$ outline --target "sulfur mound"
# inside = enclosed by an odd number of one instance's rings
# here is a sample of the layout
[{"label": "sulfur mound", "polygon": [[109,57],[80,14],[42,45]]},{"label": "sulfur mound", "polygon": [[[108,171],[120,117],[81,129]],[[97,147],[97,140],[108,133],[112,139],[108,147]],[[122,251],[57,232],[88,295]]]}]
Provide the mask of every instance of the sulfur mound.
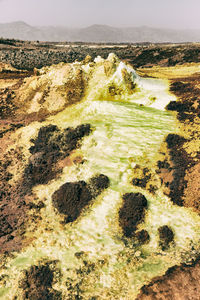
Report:
[{"label": "sulfur mound", "polygon": [[127,193],[123,195],[123,201],[124,199],[123,206],[120,208],[119,213],[119,224],[121,227],[125,236],[127,237],[131,237],[136,229],[138,224],[142,222],[144,218],[145,212],[146,207],[147,209],[147,201],[145,197],[145,196],[140,193]]}]

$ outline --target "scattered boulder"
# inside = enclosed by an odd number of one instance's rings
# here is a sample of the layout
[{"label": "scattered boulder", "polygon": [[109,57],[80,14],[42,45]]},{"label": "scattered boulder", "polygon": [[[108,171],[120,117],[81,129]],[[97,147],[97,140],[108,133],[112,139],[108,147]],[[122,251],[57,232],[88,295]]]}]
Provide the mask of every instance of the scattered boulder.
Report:
[{"label": "scattered boulder", "polygon": [[[76,60],[81,61],[86,58],[86,62],[90,61],[90,56],[94,59],[98,55],[105,58],[110,54],[110,47],[104,44],[102,48],[97,45],[95,48],[85,44],[84,47],[80,47],[79,43],[74,46],[69,43],[69,50],[66,51],[66,44],[56,46],[56,44],[50,42],[46,43],[40,42],[37,43],[28,41],[21,41],[12,39],[0,39],[0,60],[5,63],[8,63],[18,69],[27,70],[32,70],[35,68],[39,68],[62,62],[68,63]],[[173,66],[177,64],[183,64],[187,62],[199,62],[199,45],[195,44],[183,45],[176,45],[169,47],[166,45],[161,45],[145,43],[145,47],[138,44],[133,47],[129,44],[123,47],[117,45],[113,46],[113,50],[120,59],[126,59],[136,67],[149,67],[154,65],[169,66]],[[110,57],[110,61],[114,62],[113,57]]]},{"label": "scattered boulder", "polygon": [[174,239],[174,234],[172,230],[169,226],[165,225],[158,228],[159,237],[159,241],[160,239],[159,243],[163,251],[164,250],[170,245],[170,244]]},{"label": "scattered boulder", "polygon": [[109,186],[109,178],[102,174],[94,177],[90,179],[89,184],[84,181],[72,182],[68,182],[62,185],[52,196],[52,202],[53,206],[57,209],[60,214],[66,215],[65,221],[66,223],[75,221],[79,216],[82,212],[83,208],[87,206],[93,198],[97,197],[101,192]]},{"label": "scattered boulder", "polygon": [[53,300],[62,299],[61,294],[61,293],[53,289],[52,286],[53,281],[54,277],[53,272],[50,268],[48,264],[45,265],[37,266],[36,265],[32,266],[29,270],[25,271],[25,275],[19,286],[19,287],[23,289],[23,299],[34,300],[47,300],[45,299]]},{"label": "scattered boulder", "polygon": [[80,214],[82,210],[92,199],[92,195],[85,181],[81,181],[77,182],[68,182],[63,185],[53,194],[52,199],[53,206],[57,209],[59,213],[66,215],[67,215],[66,222],[72,222],[77,219]]},{"label": "scattered boulder", "polygon": [[165,140],[169,149],[176,147],[179,147],[183,145],[186,140],[185,138],[177,134],[168,134]]},{"label": "scattered boulder", "polygon": [[147,201],[144,195],[140,193],[127,193],[123,195],[123,206],[120,208],[119,213],[119,224],[122,229],[125,236],[129,237],[133,236],[134,232],[136,231],[137,225],[143,221],[145,214],[145,210],[147,207]]},{"label": "scattered boulder", "polygon": [[106,175],[102,174],[98,175],[92,178],[91,179],[89,182],[89,188],[92,194],[92,195],[94,198],[98,196],[104,189],[108,188],[109,184],[109,179]]},{"label": "scattered boulder", "polygon": [[133,170],[134,172],[134,178],[132,180],[132,184],[135,186],[143,188],[146,188],[147,184],[151,178],[151,174],[149,169],[145,167],[146,168],[143,168],[138,165],[136,165]]},{"label": "scattered boulder", "polygon": [[149,242],[150,238],[148,231],[143,229],[143,230],[140,231],[136,233],[136,237],[138,241],[140,244],[144,244]]}]

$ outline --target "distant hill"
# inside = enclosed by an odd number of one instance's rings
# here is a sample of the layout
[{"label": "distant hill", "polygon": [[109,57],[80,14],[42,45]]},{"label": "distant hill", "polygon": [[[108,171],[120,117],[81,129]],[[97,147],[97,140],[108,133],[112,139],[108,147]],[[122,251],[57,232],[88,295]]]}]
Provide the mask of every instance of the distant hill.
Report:
[{"label": "distant hill", "polygon": [[155,42],[153,43],[162,42],[178,42],[176,43],[185,42],[200,42],[200,30],[183,30],[163,29],[147,27],[146,26],[138,27],[118,28],[105,25],[94,25],[84,28],[72,29],[64,27],[55,27],[51,26],[43,27],[37,27],[31,26],[22,21],[9,23],[0,24],[0,37],[7,38],[12,38],[25,40],[54,41],[69,41],[73,42],[77,41],[86,42],[109,42],[118,43],[129,42],[133,43],[138,42]]}]

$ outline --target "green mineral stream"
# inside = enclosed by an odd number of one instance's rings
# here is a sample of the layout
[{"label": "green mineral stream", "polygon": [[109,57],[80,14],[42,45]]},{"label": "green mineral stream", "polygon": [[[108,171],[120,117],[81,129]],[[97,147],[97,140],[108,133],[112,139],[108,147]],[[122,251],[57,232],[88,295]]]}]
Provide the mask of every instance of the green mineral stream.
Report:
[{"label": "green mineral stream", "polygon": [[[99,299],[134,299],[142,286],[150,281],[153,277],[164,274],[168,268],[179,263],[188,261],[198,250],[200,229],[198,225],[200,218],[191,210],[173,205],[169,199],[159,189],[154,196],[141,188],[135,188],[131,183],[133,169],[136,164],[153,167],[161,144],[167,134],[175,131],[176,123],[175,117],[162,108],[173,98],[166,90],[166,84],[158,80],[144,79],[144,86],[148,86],[146,94],[140,91],[131,99],[117,99],[110,100],[86,97],[82,102],[69,107],[49,119],[45,124],[55,124],[61,128],[87,123],[91,124],[93,129],[91,134],[83,139],[81,149],[77,151],[77,155],[83,155],[83,164],[73,164],[65,167],[60,177],[45,185],[37,186],[34,191],[39,199],[45,202],[46,207],[41,210],[42,219],[39,225],[35,230],[36,239],[25,249],[21,253],[17,253],[6,261],[7,270],[3,272],[8,276],[7,286],[0,289],[0,299],[11,299],[15,293],[21,275],[20,271],[28,268],[39,261],[56,260],[59,273],[58,278],[53,287],[63,292],[63,299],[71,299],[67,284],[71,279],[72,285],[79,284],[83,299],[90,299],[95,296]],[[51,201],[51,194],[67,181],[87,180],[98,173],[106,174],[110,180],[110,187],[99,196],[84,211],[74,224],[60,225],[62,218],[53,208]],[[131,240],[125,240],[121,229],[118,223],[118,212],[122,202],[122,194],[129,192],[139,192],[144,194],[148,201],[148,207],[144,222],[138,226],[138,230],[145,229],[149,232],[150,242],[145,245],[134,244]],[[159,246],[158,228],[163,225],[168,225],[173,229],[175,236],[174,242],[168,250],[162,251]],[[36,134],[39,124],[30,124],[23,133],[22,137],[25,141],[28,136]],[[150,105],[143,105],[144,98],[149,96],[149,90],[154,100]],[[93,265],[92,271],[86,270],[84,260],[89,265]],[[76,272],[82,267],[82,274]],[[78,258],[76,252],[83,254]],[[22,299],[19,292],[18,299]]]}]

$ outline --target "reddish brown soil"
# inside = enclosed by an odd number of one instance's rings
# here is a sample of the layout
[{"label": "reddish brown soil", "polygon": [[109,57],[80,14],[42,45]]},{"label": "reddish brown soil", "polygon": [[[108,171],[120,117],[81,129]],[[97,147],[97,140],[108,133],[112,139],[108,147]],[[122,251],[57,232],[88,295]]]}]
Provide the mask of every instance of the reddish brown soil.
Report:
[{"label": "reddish brown soil", "polygon": [[1,226],[0,231],[0,252],[7,252],[15,250],[19,250],[22,246],[22,237],[23,229],[26,219],[26,206],[21,196],[19,191],[13,190],[13,188],[8,185],[3,185],[3,188],[1,185],[1,194],[0,217],[0,222]]},{"label": "reddish brown soil", "polygon": [[13,89],[9,88],[4,88],[6,89],[0,89],[0,118],[3,119],[8,118],[6,117],[13,116],[15,112],[15,111],[17,108],[16,104],[14,103],[15,93]]},{"label": "reddish brown soil", "polygon": [[185,179],[187,182],[187,186],[184,191],[183,202],[185,207],[192,207],[195,211],[199,213],[200,211],[200,164],[198,161],[198,163],[193,166],[195,167],[193,167],[186,172]]},{"label": "reddish brown soil", "polygon": [[186,265],[176,266],[169,269],[164,276],[154,278],[152,282],[148,285],[144,286],[141,291],[136,300],[200,300],[200,284],[199,286],[200,278],[200,259],[197,259],[195,263],[190,266]]},{"label": "reddish brown soil", "polygon": [[8,170],[9,167],[15,159],[23,161],[23,156],[18,153],[18,152],[13,150],[5,155],[1,155],[0,160],[0,222],[1,226],[0,231],[0,252],[7,252],[20,249],[22,245],[23,239],[24,227],[26,220],[26,211],[27,211],[25,195],[24,190],[20,184],[16,184],[12,186],[9,184],[9,180],[12,178],[12,174]]}]

